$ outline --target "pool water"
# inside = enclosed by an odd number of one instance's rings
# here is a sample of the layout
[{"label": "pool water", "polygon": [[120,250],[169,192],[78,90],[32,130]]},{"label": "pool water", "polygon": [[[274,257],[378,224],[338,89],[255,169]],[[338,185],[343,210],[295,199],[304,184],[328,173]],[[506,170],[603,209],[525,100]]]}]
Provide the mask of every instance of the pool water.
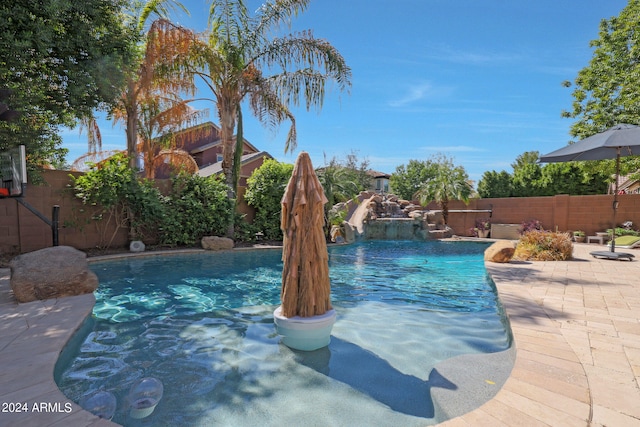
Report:
[{"label": "pool water", "polygon": [[[329,248],[333,304],[338,314],[329,347],[312,352],[293,351],[280,343],[273,324],[272,313],[279,303],[282,262],[280,250],[269,250],[144,257],[91,263],[100,280],[88,334],[69,350],[72,354],[57,370],[56,379],[61,390],[76,402],[100,390],[112,391],[119,403],[113,421],[126,426],[144,425],[191,426],[280,426],[284,425],[355,426],[424,425],[437,423],[430,395],[429,374],[436,363],[461,354],[498,352],[510,347],[510,333],[492,283],[486,273],[482,254],[487,245],[470,242],[372,241]],[[138,420],[129,416],[126,397],[133,382],[146,376],[162,380],[165,393],[150,417]]]}]

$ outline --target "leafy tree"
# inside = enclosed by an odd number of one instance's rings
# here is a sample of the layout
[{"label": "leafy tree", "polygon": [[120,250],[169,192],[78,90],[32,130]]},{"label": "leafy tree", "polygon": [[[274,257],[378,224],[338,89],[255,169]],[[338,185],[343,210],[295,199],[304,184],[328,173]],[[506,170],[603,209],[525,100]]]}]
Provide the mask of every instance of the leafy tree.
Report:
[{"label": "leafy tree", "polygon": [[285,145],[285,152],[295,149],[297,142],[294,117],[289,109],[290,105],[298,105],[302,97],[308,110],[312,107],[321,108],[324,98],[326,81],[334,81],[342,91],[350,87],[351,71],[338,51],[327,41],[315,38],[310,30],[274,37],[280,26],[286,26],[290,19],[307,9],[310,0],[267,1],[259,8],[254,17],[250,16],[243,0],[227,1],[211,0],[209,21],[210,30],[205,36],[197,39],[194,49],[196,53],[193,59],[197,72],[212,93],[220,121],[223,156],[222,168],[229,188],[229,197],[235,197],[236,189],[233,181],[233,166],[237,140],[233,136],[241,119],[240,108],[242,101],[247,99],[252,112],[263,124],[274,127],[288,119],[291,125]]},{"label": "leafy tree", "polygon": [[425,205],[434,200],[441,208],[445,225],[448,223],[448,205],[450,200],[461,200],[467,203],[472,190],[468,175],[462,166],[455,166],[452,159],[445,156],[439,155],[433,161],[436,165],[436,173],[434,177],[423,183],[416,194],[422,204]]},{"label": "leafy tree", "polygon": [[542,190],[542,195],[570,194],[574,195],[601,194],[606,192],[608,176],[600,170],[591,168],[590,165],[597,162],[568,162],[564,163],[553,163],[545,165],[542,169],[540,179],[534,184]]},{"label": "leafy tree", "polygon": [[390,178],[390,185],[396,195],[403,199],[412,200],[424,184],[437,176],[439,167],[435,161],[431,160],[422,161],[416,160],[410,160],[406,167],[403,165],[398,166]]},{"label": "leafy tree", "polygon": [[512,178],[510,174],[504,170],[500,172],[492,171],[485,171],[480,181],[479,181],[477,190],[480,197],[485,198],[497,198],[510,197],[512,194]]},{"label": "leafy tree", "polygon": [[[590,46],[595,49],[589,65],[580,70],[575,80],[575,87],[572,94],[574,99],[571,110],[562,112],[562,116],[577,120],[572,124],[570,132],[572,136],[582,139],[603,131],[619,123],[626,123],[640,125],[640,63],[637,58],[640,47],[640,0],[630,0],[620,14],[600,22],[598,38],[590,42]],[[640,157],[622,157],[621,166],[621,174],[640,171]],[[603,161],[591,165],[611,177],[615,169],[614,161]],[[573,85],[567,81],[563,83],[567,88]]]},{"label": "leafy tree", "polygon": [[342,162],[350,181],[355,182],[359,192],[364,191],[370,188],[372,182],[372,178],[369,174],[369,162],[366,158],[361,160],[359,159],[356,151],[352,151],[346,155],[344,162]]},{"label": "leafy tree", "polygon": [[532,197],[544,195],[544,190],[538,185],[542,175],[542,168],[539,164],[531,163],[527,163],[515,170],[512,176],[512,196],[517,197]]},{"label": "leafy tree", "polygon": [[527,151],[517,156],[515,160],[511,165],[514,171],[514,173],[520,169],[524,168],[528,165],[534,165],[538,164],[538,162],[540,155],[538,151]]},{"label": "leafy tree", "polygon": [[255,217],[253,223],[256,229],[264,233],[265,238],[273,240],[281,240],[283,236],[280,227],[281,201],[285,191],[286,186],[292,174],[293,168],[293,164],[282,163],[272,159],[266,159],[259,169],[258,167],[247,180],[247,190],[244,197],[248,204],[255,208]]},{"label": "leafy tree", "polygon": [[0,89],[9,89],[11,93],[6,102],[10,107],[21,112],[20,117],[12,122],[0,122],[0,150],[19,144],[26,144],[30,166],[62,160],[67,151],[60,147],[62,141],[58,135],[58,125],[73,125],[75,119],[89,115],[94,108],[113,104],[124,81],[123,71],[132,60],[135,34],[124,11],[127,0],[90,0],[79,2],[46,0],[40,1],[16,0],[0,4],[0,33],[2,37],[0,44]]},{"label": "leafy tree", "polygon": [[[593,56],[588,66],[580,70],[575,80],[575,88],[572,94],[574,99],[571,111],[564,111],[562,116],[578,119],[571,127],[571,134],[576,137],[584,138],[602,131],[618,123],[640,124],[640,64],[637,59],[640,39],[640,33],[636,30],[640,24],[640,0],[631,0],[616,18],[603,19],[600,23],[599,38],[591,41],[590,45],[594,50]],[[570,82],[565,82],[565,86],[571,86]]]}]

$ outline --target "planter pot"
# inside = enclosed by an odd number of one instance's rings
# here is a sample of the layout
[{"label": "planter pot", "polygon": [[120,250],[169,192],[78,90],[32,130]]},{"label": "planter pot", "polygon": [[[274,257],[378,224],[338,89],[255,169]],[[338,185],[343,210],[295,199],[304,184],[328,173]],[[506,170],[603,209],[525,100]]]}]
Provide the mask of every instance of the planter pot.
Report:
[{"label": "planter pot", "polygon": [[574,238],[575,242],[579,243],[583,243],[585,241],[586,237],[584,236],[574,236]]},{"label": "planter pot", "polygon": [[478,229],[477,233],[479,238],[486,238],[489,236],[490,230],[480,229]]},{"label": "planter pot", "polygon": [[296,350],[311,351],[327,346],[329,344],[331,331],[336,319],[336,312],[332,309],[322,315],[304,318],[297,316],[290,318],[284,317],[281,312],[281,306],[274,311],[274,321],[277,333],[282,336],[282,342],[289,347]]}]

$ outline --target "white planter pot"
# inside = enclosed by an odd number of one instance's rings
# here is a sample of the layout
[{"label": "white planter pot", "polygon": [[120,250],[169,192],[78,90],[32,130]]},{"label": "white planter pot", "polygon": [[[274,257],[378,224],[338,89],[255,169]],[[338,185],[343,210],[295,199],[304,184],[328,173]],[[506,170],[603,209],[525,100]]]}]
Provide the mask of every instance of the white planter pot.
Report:
[{"label": "white planter pot", "polygon": [[312,351],[329,345],[331,331],[336,319],[336,312],[332,309],[322,315],[310,317],[302,317],[296,316],[291,318],[283,317],[280,305],[274,312],[274,321],[277,333],[282,336],[282,342],[289,347],[297,350]]}]

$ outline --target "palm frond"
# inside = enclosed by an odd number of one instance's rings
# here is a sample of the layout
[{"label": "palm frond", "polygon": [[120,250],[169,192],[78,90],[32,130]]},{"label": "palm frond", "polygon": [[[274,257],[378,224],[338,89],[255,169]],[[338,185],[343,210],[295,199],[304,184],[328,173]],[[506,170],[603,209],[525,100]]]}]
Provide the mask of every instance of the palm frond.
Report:
[{"label": "palm frond", "polygon": [[139,32],[144,31],[144,26],[151,15],[157,15],[158,18],[167,18],[172,11],[180,10],[188,16],[190,11],[181,3],[175,0],[148,0],[143,6],[138,21],[138,28]]}]

